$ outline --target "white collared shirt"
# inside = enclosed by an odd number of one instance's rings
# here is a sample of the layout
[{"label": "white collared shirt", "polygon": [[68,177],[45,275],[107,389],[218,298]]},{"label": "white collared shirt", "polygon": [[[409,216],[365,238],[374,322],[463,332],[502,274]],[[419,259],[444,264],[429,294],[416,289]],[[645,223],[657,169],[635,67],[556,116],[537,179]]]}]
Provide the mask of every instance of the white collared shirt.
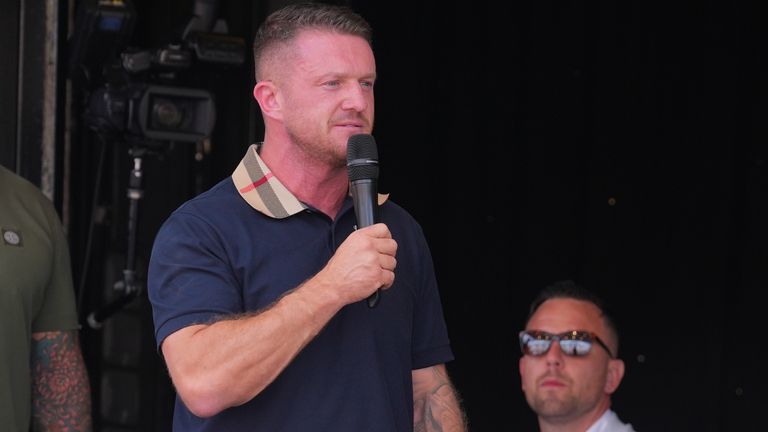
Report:
[{"label": "white collared shirt", "polygon": [[604,413],[586,432],[635,432],[631,424],[626,424],[622,422],[614,411],[607,409]]}]

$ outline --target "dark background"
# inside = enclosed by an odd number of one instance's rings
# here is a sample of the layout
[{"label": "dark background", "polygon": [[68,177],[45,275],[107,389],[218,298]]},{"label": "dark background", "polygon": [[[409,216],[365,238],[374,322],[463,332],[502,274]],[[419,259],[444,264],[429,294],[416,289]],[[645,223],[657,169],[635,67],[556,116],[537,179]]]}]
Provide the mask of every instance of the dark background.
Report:
[{"label": "dark background", "polygon": [[[761,338],[763,305],[757,298],[766,284],[766,161],[766,16],[755,2],[553,2],[348,2],[373,24],[378,71],[375,135],[381,159],[380,189],[419,219],[430,241],[456,360],[448,364],[474,431],[535,430],[535,419],[519,390],[517,336],[536,290],[558,279],[572,278],[608,298],[622,331],[621,357],[628,363],[625,379],[614,397],[614,409],[638,431],[685,430],[713,431],[758,430],[766,397]],[[59,96],[70,108],[70,127],[59,126],[59,137],[72,143],[58,155],[59,182],[54,200],[68,223],[79,305],[84,320],[83,345],[94,391],[94,418],[98,431],[169,431],[173,391],[154,345],[150,309],[144,293],[92,330],[84,317],[121,295],[115,288],[126,262],[130,201],[126,195],[133,157],[130,142],[93,133],[83,124],[83,96],[99,79],[71,80],[72,90]],[[261,119],[252,97],[251,53],[247,49],[243,66],[225,67],[197,64],[176,78],[175,85],[208,89],[216,96],[217,120],[209,148],[182,143],[147,147],[144,157],[135,264],[141,281],[153,238],[162,221],[178,205],[231,173],[249,144],[262,138]],[[21,0],[1,18],[7,38],[1,52],[9,63],[0,68],[0,95],[10,103],[0,107],[1,161],[34,179],[39,173],[33,162],[40,150],[25,141],[31,127],[22,120],[36,100],[19,97],[18,64],[35,60],[24,50],[19,11],[32,6]],[[159,48],[178,36],[192,13],[192,0],[136,1],[136,27],[129,44],[142,48]],[[220,1],[219,15],[248,46],[260,21],[282,2]],[[74,4],[60,5],[63,24]],[[67,43],[61,40],[62,62],[66,62]],[[80,31],[72,20],[62,29]]]}]

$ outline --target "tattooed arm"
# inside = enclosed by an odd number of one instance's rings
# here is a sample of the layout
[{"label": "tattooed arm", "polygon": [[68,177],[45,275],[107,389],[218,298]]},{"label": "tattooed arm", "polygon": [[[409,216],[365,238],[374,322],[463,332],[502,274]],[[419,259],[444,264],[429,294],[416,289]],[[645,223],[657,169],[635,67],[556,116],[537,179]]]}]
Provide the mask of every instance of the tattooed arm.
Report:
[{"label": "tattooed arm", "polygon": [[467,432],[467,421],[461,408],[457,392],[450,382],[444,364],[412,371],[414,399],[414,432]]},{"label": "tattooed arm", "polygon": [[32,431],[90,431],[92,427],[91,420],[91,406],[89,382],[80,348],[76,330],[32,333],[31,369],[32,377]]}]

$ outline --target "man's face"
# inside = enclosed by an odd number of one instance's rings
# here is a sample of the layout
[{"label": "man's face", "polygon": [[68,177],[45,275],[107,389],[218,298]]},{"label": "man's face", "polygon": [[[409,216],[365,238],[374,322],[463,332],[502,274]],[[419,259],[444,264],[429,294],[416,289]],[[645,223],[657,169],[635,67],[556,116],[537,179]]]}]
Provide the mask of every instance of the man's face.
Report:
[{"label": "man's face", "polygon": [[[523,391],[530,406],[539,416],[553,422],[565,422],[581,417],[605,403],[618,385],[618,381],[609,372],[611,362],[620,362],[620,360],[611,360],[609,353],[594,342],[588,354],[582,357],[565,355],[556,340],[546,353],[540,356],[522,355],[519,366]],[[528,322],[525,330],[537,330],[555,334],[576,330],[582,330],[595,333],[615,352],[615,343],[611,342],[598,308],[591,303],[572,299],[550,299],[542,304]]]},{"label": "man's face", "polygon": [[320,159],[337,166],[346,164],[346,144],[352,134],[371,133],[374,119],[374,96],[373,87],[376,75],[375,59],[372,50],[366,41],[359,37],[314,30],[299,33],[293,44],[292,55],[283,63],[288,66],[279,82],[283,107],[283,119],[287,132],[294,142],[306,152]]}]

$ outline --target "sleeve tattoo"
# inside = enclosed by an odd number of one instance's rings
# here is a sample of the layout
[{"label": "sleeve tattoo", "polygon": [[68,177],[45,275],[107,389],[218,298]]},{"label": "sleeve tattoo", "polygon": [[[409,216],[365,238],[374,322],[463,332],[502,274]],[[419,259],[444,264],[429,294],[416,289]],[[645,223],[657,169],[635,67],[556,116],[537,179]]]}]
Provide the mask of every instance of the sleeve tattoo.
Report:
[{"label": "sleeve tattoo", "polygon": [[463,412],[458,394],[451,383],[443,365],[422,369],[418,378],[414,378],[414,432],[464,432],[468,430],[467,420]]},{"label": "sleeve tattoo", "polygon": [[75,330],[34,333],[32,340],[31,362],[32,384],[32,431],[90,431],[92,427],[90,389],[88,377]]}]

